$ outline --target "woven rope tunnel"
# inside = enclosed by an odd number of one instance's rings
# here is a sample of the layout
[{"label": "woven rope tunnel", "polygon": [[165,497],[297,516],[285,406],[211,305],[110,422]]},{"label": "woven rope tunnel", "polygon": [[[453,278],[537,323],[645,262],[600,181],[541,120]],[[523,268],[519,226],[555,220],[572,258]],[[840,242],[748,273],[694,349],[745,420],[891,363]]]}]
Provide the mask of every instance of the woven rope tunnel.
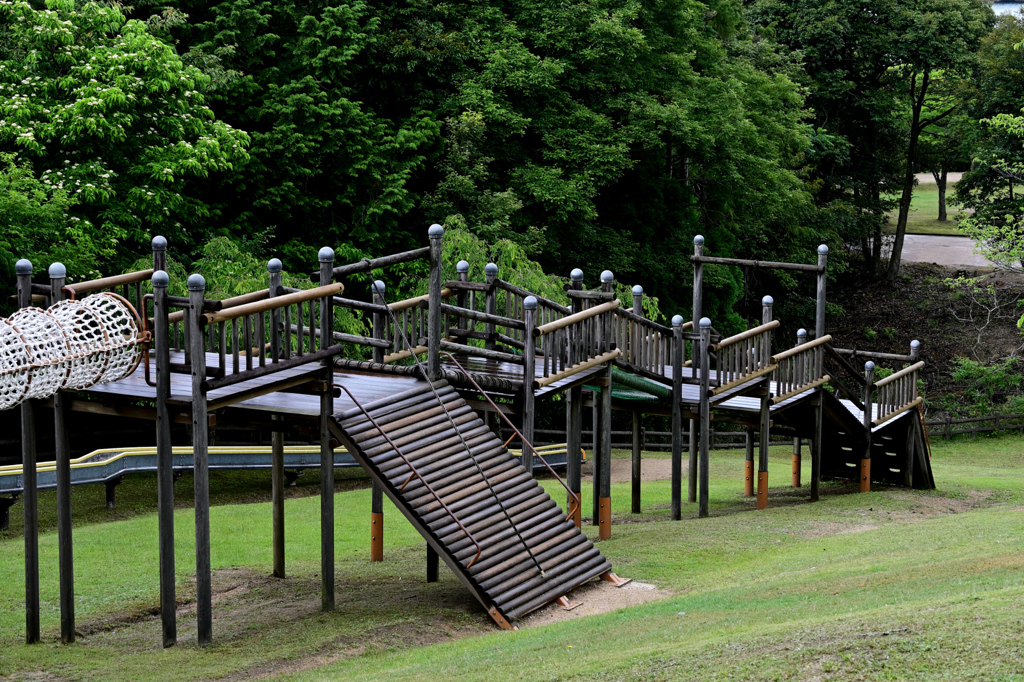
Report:
[{"label": "woven rope tunnel", "polygon": [[11,408],[28,399],[46,399],[61,389],[84,389],[96,384],[119,380],[132,373],[140,361],[142,337],[136,313],[132,306],[116,294],[98,293],[79,300],[61,301],[47,309],[24,308],[5,319],[0,317],[0,410]]}]

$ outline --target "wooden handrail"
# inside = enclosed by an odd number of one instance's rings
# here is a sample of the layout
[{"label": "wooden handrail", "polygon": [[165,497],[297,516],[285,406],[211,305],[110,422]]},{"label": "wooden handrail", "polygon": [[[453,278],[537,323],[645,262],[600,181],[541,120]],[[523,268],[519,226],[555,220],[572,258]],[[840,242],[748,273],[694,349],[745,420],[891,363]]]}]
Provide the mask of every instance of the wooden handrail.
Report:
[{"label": "wooden handrail", "polygon": [[200,322],[207,325],[239,318],[247,315],[260,313],[315,299],[337,295],[344,291],[344,283],[333,283],[300,292],[284,295],[235,306],[217,311],[203,314],[200,318]]},{"label": "wooden handrail", "polygon": [[535,327],[533,331],[534,337],[539,337],[601,314],[615,309],[622,305],[620,301],[616,299],[593,307],[587,310],[567,316],[541,326]]},{"label": "wooden handrail", "polygon": [[549,376],[534,380],[533,386],[535,390],[545,387],[586,370],[592,367],[614,360],[621,355],[621,349],[614,349],[614,350],[604,353],[588,360],[569,367],[562,371]]},{"label": "wooden handrail", "polygon": [[824,267],[819,265],[753,260],[714,257],[694,255],[690,257],[691,262],[699,263],[746,266],[760,268],[807,271],[821,273],[825,271]]},{"label": "wooden handrail", "polygon": [[884,386],[917,370],[921,369],[926,364],[922,361],[920,361],[902,370],[880,380],[874,383],[874,388],[879,388]]},{"label": "wooden handrail", "polygon": [[[429,294],[424,294],[424,295],[389,304],[388,307],[393,311],[399,311],[414,307],[418,305],[422,302],[429,302]],[[441,298],[443,299],[451,297],[455,292],[451,289],[445,289],[441,290]]]},{"label": "wooden handrail", "polygon": [[716,351],[723,349],[757,335],[777,328],[781,324],[779,320],[772,320],[772,321],[724,339],[716,344],[712,344],[712,348]]},{"label": "wooden handrail", "polygon": [[63,288],[72,291],[75,295],[91,291],[118,286],[126,284],[131,284],[151,279],[154,269],[144,270],[101,278],[78,283],[68,284]]},{"label": "wooden handrail", "polygon": [[672,335],[672,328],[655,322],[633,312],[632,309],[624,309],[620,308],[616,311],[616,315],[620,316],[652,329],[666,335]]},{"label": "wooden handrail", "polygon": [[871,422],[872,426],[878,426],[905,412],[915,408],[923,402],[923,398],[919,397],[914,400]]},{"label": "wooden handrail", "polygon": [[816,339],[783,351],[771,357],[771,362],[776,363],[787,358],[818,346],[829,342],[832,338],[829,334]]},{"label": "wooden handrail", "polygon": [[[215,310],[222,310],[262,300],[269,298],[269,289],[266,289],[245,294],[234,297],[217,301],[218,305]],[[184,311],[180,310],[168,315],[168,322],[171,324],[184,320]]]}]

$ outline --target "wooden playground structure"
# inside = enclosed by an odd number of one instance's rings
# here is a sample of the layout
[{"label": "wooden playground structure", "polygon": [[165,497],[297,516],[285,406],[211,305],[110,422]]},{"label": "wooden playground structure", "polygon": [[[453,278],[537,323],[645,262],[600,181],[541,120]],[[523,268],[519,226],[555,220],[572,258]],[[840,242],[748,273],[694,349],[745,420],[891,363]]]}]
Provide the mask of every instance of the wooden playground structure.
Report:
[{"label": "wooden playground structure", "polygon": [[[794,438],[793,486],[800,487],[800,442],[811,444],[810,500],[817,501],[822,478],[858,480],[863,492],[874,484],[934,488],[917,381],[922,366],[917,341],[906,356],[833,348],[825,329],[827,247],[819,247],[816,264],[759,262],[705,256],[703,237],[694,241],[694,296],[691,322],[676,314],[669,327],[643,317],[643,289],[634,287],[632,308],[624,308],[616,296],[614,276],[605,270],[598,290],[584,290],[582,271],[571,272],[566,306],[500,279],[497,266],[488,263],[482,283],[469,281],[469,263],[455,265],[456,279],[445,280],[440,225],[428,230],[428,247],[337,266],[332,248],[321,248],[311,289],[283,286],[280,260],[269,261],[267,288],[225,300],[209,300],[202,275],[188,277],[188,297],[169,296],[165,239],[153,239],[153,269],[68,285],[63,266],[51,265],[48,284],[32,283],[32,264],[18,262],[18,305],[38,316],[69,300],[85,302],[102,292],[114,293],[135,318],[128,342],[75,347],[67,330],[61,349],[43,357],[18,328],[19,313],[9,318],[10,342],[22,359],[0,366],[1,387],[21,409],[27,641],[39,640],[39,578],[35,411],[52,407],[55,419],[61,633],[64,642],[75,640],[70,490],[72,483],[67,413],[71,410],[155,420],[159,537],[159,585],[164,647],[176,643],[172,422],[191,425],[194,478],[198,639],[202,645],[213,640],[209,505],[210,425],[272,431],[273,573],[284,578],[285,432],[319,433],[322,607],[334,609],[334,470],[338,445],[373,479],[370,527],[371,559],[383,559],[383,496],[387,496],[427,541],[427,580],[436,580],[440,560],[445,562],[501,628],[556,599],[569,606],[568,592],[596,576],[623,585],[597,547],[582,532],[580,457],[567,456],[564,481],[534,446],[536,402],[560,393],[566,397],[566,453],[581,452],[584,408],[596,413],[592,519],[601,540],[611,536],[611,414],[615,409],[671,417],[671,517],[682,518],[684,428],[689,433],[688,497],[703,518],[709,514],[709,436],[712,422],[738,424],[747,434],[744,494],[756,497],[758,510],[768,507],[768,434]],[[780,343],[771,297],[764,297],[762,325],[724,338],[702,314],[704,267],[725,265],[784,269],[813,274],[818,282],[813,337],[802,330],[791,348]],[[421,259],[430,262],[427,295],[389,303],[384,282],[372,282],[369,302],[344,297],[347,277]],[[133,343],[133,365],[69,385],[68,378],[87,360],[97,366]],[[335,308],[360,310],[372,317],[371,337],[335,331]],[[566,490],[564,509],[533,478],[536,469],[548,471]],[[640,506],[640,452],[634,439],[633,510]],[[372,349],[372,361],[342,357],[352,344]],[[876,381],[875,361],[907,365]],[[53,377],[48,392],[34,377]],[[502,425],[514,435],[507,441],[498,436]],[[852,363],[867,359],[863,373]]]}]

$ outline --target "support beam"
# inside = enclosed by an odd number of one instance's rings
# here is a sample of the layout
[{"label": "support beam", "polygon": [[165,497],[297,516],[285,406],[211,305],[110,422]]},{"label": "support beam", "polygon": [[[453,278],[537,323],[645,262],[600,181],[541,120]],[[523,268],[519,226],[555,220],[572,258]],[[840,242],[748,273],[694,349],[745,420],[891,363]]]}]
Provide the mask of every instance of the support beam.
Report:
[{"label": "support beam", "polygon": [[699,353],[701,372],[700,397],[699,450],[699,480],[698,503],[698,518],[705,518],[709,516],[709,457],[710,415],[710,394],[709,351],[711,327],[711,321],[707,317],[699,319],[700,343]]},{"label": "support beam", "polygon": [[632,412],[632,450],[631,473],[631,509],[632,513],[637,514],[641,513],[641,416],[639,411]]},{"label": "support beam", "polygon": [[212,640],[212,578],[210,541],[207,398],[202,388],[206,367],[203,329],[198,320],[202,314],[205,291],[205,280],[201,275],[193,274],[188,279],[190,306],[187,317],[187,327],[191,330],[189,338],[189,351],[192,379],[192,417],[194,472],[196,581],[196,605],[198,640],[200,645],[210,644]]},{"label": "support beam", "polygon": [[[689,434],[688,501],[692,503],[697,501],[698,452],[697,437],[698,420],[691,420]],[[694,262],[692,319],[695,326],[702,318],[702,301],[703,263],[698,260]],[[695,258],[703,256],[705,239],[700,235],[696,235],[693,241]],[[695,348],[692,356],[692,362],[694,369],[699,369],[701,360],[699,352]]]},{"label": "support beam", "polygon": [[822,395],[823,389],[819,389],[814,405],[814,436],[811,442],[811,501],[816,503],[819,499],[819,494],[821,474],[821,461],[823,442],[823,411],[824,399]]},{"label": "support beam", "polygon": [[[26,621],[26,644],[32,644],[40,641],[40,612],[38,530],[37,453],[35,421],[35,409],[38,402],[30,398],[20,405],[21,427],[21,445],[23,478],[24,554]],[[32,306],[31,278],[33,267],[30,261],[21,258],[16,264],[18,307],[22,308]]]},{"label": "support beam", "polygon": [[[681,520],[682,492],[682,434],[683,422],[681,401],[682,395],[682,367],[685,341],[683,337],[683,318],[679,314],[672,317],[673,334],[671,350],[672,355],[671,360],[673,379],[671,414],[671,519]],[[696,467],[694,460],[695,453],[693,442],[694,422],[691,418],[690,423],[690,464],[691,476]]]},{"label": "support beam", "polygon": [[[567,445],[567,466],[566,477],[569,488],[581,501],[581,467],[583,400],[582,385],[576,385],[567,390],[567,429],[566,433]],[[582,290],[583,271],[575,268],[570,275],[570,289],[576,291]],[[582,512],[581,505],[577,505],[572,520],[578,529],[582,524]],[[570,343],[568,360],[571,366],[580,359],[576,357],[576,348]],[[583,310],[583,302],[579,299],[572,299],[572,312],[577,313]],[[572,495],[567,494],[566,502],[567,508],[573,506]]]},{"label": "support beam", "polygon": [[[320,520],[321,542],[321,594],[322,610],[326,612],[334,611],[335,605],[334,470],[329,421],[333,414],[333,390],[321,392],[319,417],[320,437],[321,516]],[[331,298],[323,298],[320,305],[320,329],[321,348],[325,347],[333,337]],[[331,283],[333,270],[334,250],[324,246],[319,252],[321,286]],[[324,381],[333,382],[333,367],[329,357],[324,363]],[[432,309],[436,315],[438,306],[434,305]],[[440,274],[439,269],[436,276],[439,282]],[[436,343],[439,337],[433,336]]]},{"label": "support beam", "polygon": [[522,390],[523,394],[523,407],[521,425],[522,438],[527,442],[522,444],[522,452],[521,461],[526,470],[528,475],[533,476],[533,453],[525,443],[533,444],[535,427],[535,404],[534,381],[536,357],[536,339],[533,333],[537,325],[538,305],[537,298],[528,295],[523,301],[523,309],[525,326],[524,377]]},{"label": "support beam", "polygon": [[748,427],[745,431],[745,467],[744,490],[744,495],[748,497],[754,497],[754,480],[755,472],[753,451],[754,453],[754,430]]},{"label": "support beam", "polygon": [[794,488],[801,488],[801,477],[802,443],[801,438],[798,437],[793,439],[792,474],[791,486]]},{"label": "support beam", "polygon": [[439,578],[439,556],[435,549],[427,542],[426,567],[426,582],[431,583],[438,582]]},{"label": "support beam", "polygon": [[[382,562],[384,557],[383,546],[384,536],[383,491],[378,482],[373,479],[371,487],[370,562]],[[372,319],[372,337],[383,341],[388,320],[383,313],[375,312]],[[385,294],[385,283],[379,279],[372,283],[372,298],[374,303],[381,306],[387,305]],[[375,363],[383,363],[384,349],[374,347],[373,352],[373,358]],[[465,292],[459,291],[461,302],[465,297]],[[464,274],[461,267],[460,263],[460,280]],[[464,304],[460,302],[460,307]]]},{"label": "support beam", "polygon": [[[71,499],[70,446],[67,426],[68,398],[61,390],[53,395],[55,435],[55,451],[59,576],[61,636],[62,643],[73,643],[75,639],[75,607]],[[66,270],[61,263],[53,263],[49,269],[51,288],[51,302],[54,304],[64,299],[63,288],[65,284]]]},{"label": "support beam", "polygon": [[873,445],[872,428],[872,392],[874,387],[875,363],[869,360],[865,365],[864,375],[865,379],[864,397],[863,401],[864,407],[863,424],[865,429],[866,445],[860,462],[859,487],[859,492],[870,492],[871,486],[871,458]]},{"label": "support beam", "polygon": [[116,510],[116,487],[120,485],[124,480],[124,476],[121,476],[105,481],[106,507],[109,510]]},{"label": "support beam", "polygon": [[[771,374],[764,379],[764,390],[761,397],[760,410],[760,432],[757,498],[757,509],[762,510],[767,509],[769,484],[768,480],[770,432]],[[772,322],[774,301],[770,295],[762,298],[762,325]],[[771,356],[770,336],[766,336],[769,348],[764,349],[766,358]]]},{"label": "support beam", "polygon": [[285,551],[285,493],[286,481],[284,467],[284,432],[281,423],[281,415],[273,415],[272,419],[277,422],[277,427],[271,433],[272,457],[272,521],[273,577],[284,578],[286,574]]},{"label": "support beam", "polygon": [[[600,399],[599,419],[601,432],[599,453],[597,459],[600,463],[599,477],[595,471],[595,479],[598,483],[599,493],[599,539],[603,540],[611,538],[611,523],[612,519],[610,494],[611,478],[611,444],[612,380],[613,362],[608,362],[605,371],[597,376],[602,376]],[[614,340],[612,332],[612,311],[600,315],[599,327],[601,331],[601,352],[611,351]],[[612,272],[606,270],[601,273],[601,290],[606,293],[614,293],[614,277]]]}]

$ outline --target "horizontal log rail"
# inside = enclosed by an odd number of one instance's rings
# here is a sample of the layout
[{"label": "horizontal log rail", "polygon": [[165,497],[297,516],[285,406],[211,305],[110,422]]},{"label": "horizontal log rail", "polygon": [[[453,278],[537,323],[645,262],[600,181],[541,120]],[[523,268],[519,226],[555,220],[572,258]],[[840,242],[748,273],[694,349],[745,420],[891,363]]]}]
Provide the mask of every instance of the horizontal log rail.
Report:
[{"label": "horizontal log rail", "polygon": [[200,388],[204,394],[214,390],[253,379],[266,376],[331,357],[338,355],[343,351],[343,345],[337,344],[324,349],[279,361],[275,363],[258,366],[231,374],[203,381]]},{"label": "horizontal log rail", "polygon": [[812,349],[829,342],[832,337],[827,335],[811,341],[791,348],[776,354],[771,357],[772,363],[777,363],[787,358]]},{"label": "horizontal log rail", "polygon": [[593,291],[583,290],[574,290],[570,289],[565,291],[568,297],[584,300],[603,300],[607,301],[617,298],[614,292]]},{"label": "horizontal log rail", "polygon": [[874,383],[875,388],[881,388],[921,369],[925,364],[922,360],[912,365],[875,382]]},{"label": "horizontal log rail", "polygon": [[690,257],[691,262],[698,263],[743,266],[758,268],[804,271],[819,273],[825,272],[825,268],[817,265],[767,261],[701,256],[694,255]]},{"label": "horizontal log rail", "polygon": [[[244,294],[226,299],[219,300],[204,300],[204,304],[203,308],[204,312],[215,312],[255,302],[264,300],[269,298],[269,289],[264,289],[259,291]],[[168,322],[172,324],[183,321],[185,312],[182,309],[168,315]],[[187,298],[182,297],[182,305],[187,306],[189,302]],[[180,297],[172,297],[177,299]]]},{"label": "horizontal log rail", "polygon": [[494,284],[499,288],[524,298],[530,296],[532,296],[537,299],[539,305],[545,307],[550,308],[564,314],[571,314],[570,308],[550,299],[543,297],[523,288],[500,279],[496,279]]},{"label": "horizontal log rail", "polygon": [[494,288],[494,284],[472,282],[456,280],[448,280],[444,282],[443,286],[454,290],[475,291],[483,292],[485,293],[490,291]]},{"label": "horizontal log rail", "polygon": [[827,375],[780,395],[775,396],[770,399],[770,404],[775,405],[779,404],[798,395],[817,388],[829,382],[831,378]]},{"label": "horizontal log rail", "polygon": [[[350,274],[366,272],[376,269],[424,258],[429,258],[430,252],[430,247],[422,247],[422,248],[372,259],[365,258],[354,263],[338,266],[332,269],[332,275],[334,279]],[[315,282],[320,282],[320,273],[316,271],[310,275],[310,281]]]},{"label": "horizontal log rail", "polygon": [[217,311],[203,314],[200,318],[200,323],[207,325],[228,321],[248,315],[257,314],[312,300],[333,296],[341,293],[344,289],[344,284],[340,283],[331,284],[307,290],[234,306]]},{"label": "horizontal log rail", "polygon": [[[392,303],[387,306],[390,310],[397,312],[423,304],[429,305],[429,293],[424,295]],[[456,293],[450,289],[442,289],[440,298],[445,299],[452,296]]]},{"label": "horizontal log rail", "polygon": [[525,363],[522,355],[517,355],[494,350],[482,349],[462,344],[454,343],[449,340],[442,340],[440,345],[441,350],[451,353],[457,353],[521,365]]},{"label": "horizontal log rail", "polygon": [[872,421],[872,426],[878,426],[910,410],[914,409],[923,402],[923,398],[919,397],[914,400]]},{"label": "horizontal log rail", "polygon": [[719,351],[729,347],[758,335],[778,328],[780,325],[780,320],[772,320],[772,321],[724,339],[717,343],[712,345],[712,350]]},{"label": "horizontal log rail", "polygon": [[593,307],[589,309],[562,318],[534,328],[533,333],[533,337],[540,337],[607,312],[614,310],[622,304],[619,300],[614,300]]},{"label": "horizontal log rail", "polygon": [[88,292],[150,280],[154,272],[153,268],[134,272],[100,278],[66,285],[63,290],[71,293],[73,298],[77,295]]},{"label": "horizontal log rail", "polygon": [[525,324],[522,320],[490,314],[446,304],[442,304],[441,311],[444,313],[467,319],[494,324],[498,326],[521,330],[526,330]]},{"label": "horizontal log rail", "polygon": [[838,355],[843,356],[859,357],[867,359],[906,362],[912,362],[916,360],[917,356],[886,353],[860,350],[856,349],[834,348],[834,352]]},{"label": "horizontal log rail", "polygon": [[723,385],[714,387],[709,389],[709,396],[713,397],[718,396],[732,389],[758,379],[775,371],[778,366],[773,364],[752,372],[743,375]]},{"label": "horizontal log rail", "polygon": [[[332,333],[334,341],[363,345],[380,348],[391,348],[391,343],[385,340],[335,331]],[[296,334],[299,330],[299,326],[292,324],[289,330],[292,334]],[[319,328],[313,328],[312,332],[313,336],[319,338],[321,333]],[[310,329],[304,326],[303,330],[306,334],[310,333]],[[284,331],[284,325],[280,328]]]},{"label": "horizontal log rail", "polygon": [[615,360],[622,352],[618,349],[613,350],[599,355],[584,362],[578,363],[559,372],[533,381],[534,390],[542,388],[599,365]]},{"label": "horizontal log rail", "polygon": [[[673,334],[673,329],[655,322],[633,312],[632,309],[624,309],[620,308],[616,310],[616,316],[624,318],[653,330],[661,333],[667,336]],[[692,321],[688,323],[692,328]]]}]

